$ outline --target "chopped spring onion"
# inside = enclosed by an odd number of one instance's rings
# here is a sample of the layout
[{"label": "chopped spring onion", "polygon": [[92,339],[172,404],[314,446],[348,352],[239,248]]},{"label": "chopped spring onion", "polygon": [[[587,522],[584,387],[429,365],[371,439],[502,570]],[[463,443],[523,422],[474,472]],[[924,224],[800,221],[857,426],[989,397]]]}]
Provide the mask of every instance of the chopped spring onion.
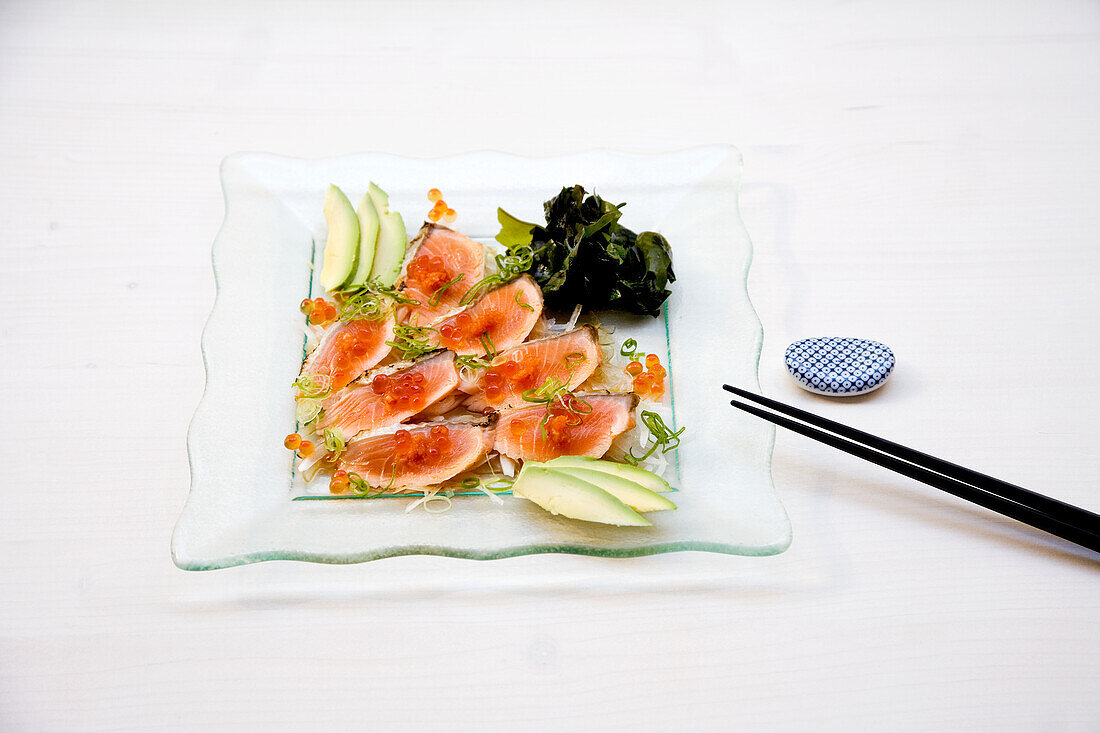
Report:
[{"label": "chopped spring onion", "polygon": [[325,429],[323,432],[323,443],[327,451],[332,454],[333,459],[337,459],[345,449],[346,445],[341,432],[337,427],[333,429]]},{"label": "chopped spring onion", "polygon": [[528,270],[532,266],[536,254],[541,251],[536,249],[529,244],[525,244],[509,249],[506,254],[499,254],[495,256],[497,272],[487,276],[473,285],[458,303],[462,305],[468,305],[485,292],[495,287],[509,282]]},{"label": "chopped spring onion", "polygon": [[325,374],[303,374],[292,384],[299,392],[296,398],[317,399],[326,397],[331,392],[332,376]]},{"label": "chopped spring onion", "polygon": [[428,301],[428,305],[433,308],[437,307],[439,304],[442,296],[447,289],[464,279],[464,273],[459,273],[456,277],[440,286],[434,293]]},{"label": "chopped spring onion", "polygon": [[298,423],[304,425],[316,420],[321,415],[322,409],[322,403],[320,399],[316,398],[302,398],[297,400],[295,408],[295,417]]},{"label": "chopped spring onion", "polygon": [[485,350],[485,357],[489,359],[493,358],[498,353],[493,342],[491,337],[487,331],[482,333],[480,340],[482,345]]},{"label": "chopped spring onion", "polygon": [[[441,514],[449,511],[452,507],[452,499],[446,495],[436,494],[426,498],[423,504],[423,508],[427,513],[436,514]],[[432,509],[433,502],[442,502],[446,505],[444,507]]]},{"label": "chopped spring onion", "polygon": [[419,301],[405,297],[392,286],[384,286],[373,280],[366,285],[360,288],[344,292],[338,318],[342,321],[361,319],[378,320],[388,316],[395,304],[404,304],[419,305]]},{"label": "chopped spring onion", "polygon": [[523,301],[521,298],[522,293],[518,290],[515,294],[514,299],[515,302],[519,307],[528,311],[534,311],[533,306]]},{"label": "chopped spring onion", "polygon": [[489,359],[473,355],[456,356],[454,362],[460,367],[467,367],[471,369],[481,369],[489,367],[491,363]]},{"label": "chopped spring onion", "polygon": [[348,472],[348,478],[352,492],[365,498],[374,498],[381,495],[383,491],[372,491],[372,488],[358,473],[352,472]]},{"label": "chopped spring onion", "polygon": [[394,341],[387,341],[386,344],[399,351],[402,359],[412,359],[434,351],[438,348],[427,335],[432,332],[438,332],[435,328],[427,326],[411,326],[401,324],[394,327]]},{"label": "chopped spring onion", "polygon": [[659,414],[649,411],[641,411],[641,420],[648,429],[653,443],[644,455],[636,457],[631,449],[623,459],[632,465],[636,465],[650,457],[660,447],[663,454],[667,453],[680,445],[680,435],[687,429],[683,427],[674,432],[666,425]]},{"label": "chopped spring onion", "polygon": [[628,338],[622,345],[620,349],[620,355],[630,358],[636,358],[638,351],[638,344],[636,340],[632,338]]},{"label": "chopped spring onion", "polygon": [[540,430],[543,440],[547,439],[546,427],[552,415],[553,409],[564,409],[567,414],[567,426],[574,427],[583,424],[583,417],[592,411],[592,405],[585,400],[579,399],[569,392],[569,384],[575,371],[575,367],[567,380],[563,381],[550,377],[538,388],[525,390],[521,393],[521,397],[524,401],[546,405],[546,411],[539,423]]}]

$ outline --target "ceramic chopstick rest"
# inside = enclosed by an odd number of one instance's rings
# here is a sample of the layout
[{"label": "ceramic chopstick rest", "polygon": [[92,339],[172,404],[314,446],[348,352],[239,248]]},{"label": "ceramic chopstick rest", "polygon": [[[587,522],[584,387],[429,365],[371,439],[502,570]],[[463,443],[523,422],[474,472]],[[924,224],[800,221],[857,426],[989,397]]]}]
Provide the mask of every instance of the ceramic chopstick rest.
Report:
[{"label": "ceramic chopstick rest", "polygon": [[891,374],[895,365],[895,357],[890,348],[879,342],[857,338],[820,337],[800,340],[790,345],[785,352],[785,362],[787,370],[794,380],[803,388],[814,393],[831,396],[852,396],[868,393],[882,386]]}]

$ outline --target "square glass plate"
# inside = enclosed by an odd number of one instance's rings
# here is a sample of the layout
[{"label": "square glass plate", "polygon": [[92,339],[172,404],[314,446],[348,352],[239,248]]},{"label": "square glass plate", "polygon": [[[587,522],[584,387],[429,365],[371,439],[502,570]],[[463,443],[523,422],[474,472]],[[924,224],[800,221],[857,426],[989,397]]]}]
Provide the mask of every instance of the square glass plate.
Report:
[{"label": "square glass plate", "polygon": [[[413,553],[490,560],[538,552],[624,557],[688,550],[745,555],[775,555],[789,546],[792,529],[770,481],[774,427],[765,421],[740,419],[721,388],[724,381],[757,390],[762,331],[745,287],[752,247],[739,216],[737,197],[741,156],[732,146],[712,146],[654,155],[599,151],[549,158],[526,158],[484,151],[439,159],[412,159],[382,154],[361,154],[311,161],[248,152],[228,157],[221,168],[227,215],[212,248],[218,294],[201,342],[208,381],[188,434],[192,489],[172,539],[172,558],[181,569],[205,570],[267,560],[351,563]],[[622,528],[554,517],[525,500],[505,495],[503,507],[484,496],[457,497],[447,513],[405,512],[406,500],[293,501],[300,492],[282,439],[294,422],[290,385],[298,373],[303,352],[298,303],[314,286],[309,263],[323,246],[326,228],[320,205],[328,183],[335,183],[356,198],[372,180],[389,192],[392,210],[401,211],[412,236],[430,206],[424,194],[436,186],[460,215],[455,228],[483,242],[497,233],[496,207],[529,221],[542,221],[541,203],[574,182],[615,202],[627,202],[622,222],[635,231],[658,230],[672,243],[676,279],[662,319],[637,319],[628,331],[642,346],[664,344],[676,423],[688,427],[675,457],[678,510],[653,515],[654,527]]]}]

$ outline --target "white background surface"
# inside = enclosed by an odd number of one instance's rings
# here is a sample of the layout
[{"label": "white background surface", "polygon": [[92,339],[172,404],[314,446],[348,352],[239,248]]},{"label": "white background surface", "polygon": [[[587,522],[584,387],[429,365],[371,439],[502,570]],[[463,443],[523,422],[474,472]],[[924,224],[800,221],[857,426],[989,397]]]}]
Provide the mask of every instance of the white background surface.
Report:
[{"label": "white background surface", "polygon": [[[765,393],[1100,512],[1100,448],[1096,285],[1100,276],[1100,7],[1095,3],[574,3],[69,4],[0,4],[0,342],[6,362],[0,530],[0,728],[7,730],[297,729],[431,730],[1096,730],[1100,723],[1100,563],[1088,553],[791,434],[778,434],[773,477],[795,527],[788,553],[766,560],[689,554],[625,561],[540,556],[485,564],[407,557],[347,568],[273,563],[199,575],[172,566],[167,542],[188,488],[185,429],[204,385],[198,338],[215,294],[208,250],[223,213],[216,169],[223,155],[242,149],[315,157],[372,149],[425,157],[482,148],[547,155],[606,145],[645,152],[719,141],[736,143],[746,156],[742,212],[757,249],[749,289],[766,329],[761,378]],[[880,393],[840,403],[800,392],[783,373],[780,355],[793,339],[826,334],[869,336],[894,347],[897,373]]]}]

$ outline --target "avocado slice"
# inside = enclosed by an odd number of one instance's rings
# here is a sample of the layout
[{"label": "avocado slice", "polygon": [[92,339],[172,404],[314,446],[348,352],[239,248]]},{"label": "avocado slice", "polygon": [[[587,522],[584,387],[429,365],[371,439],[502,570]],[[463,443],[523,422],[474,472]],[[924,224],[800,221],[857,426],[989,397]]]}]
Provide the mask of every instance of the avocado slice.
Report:
[{"label": "avocado slice", "polygon": [[676,505],[664,496],[621,476],[596,470],[581,468],[558,468],[555,472],[577,477],[595,485],[614,496],[631,508],[639,512],[645,512],[677,509]]},{"label": "avocado slice", "polygon": [[345,284],[345,290],[365,286],[369,278],[375,256],[376,246],[380,230],[379,217],[372,200],[368,194],[364,194],[358,205],[356,212],[360,231],[360,237],[357,266],[353,275]]},{"label": "avocado slice", "polygon": [[562,456],[540,465],[555,468],[575,468],[599,471],[615,475],[629,480],[655,492],[667,492],[672,490],[667,482],[654,473],[635,466],[582,456]]},{"label": "avocado slice", "polygon": [[513,495],[525,498],[553,514],[581,520],[621,526],[652,526],[650,522],[617,498],[594,484],[571,475],[549,469],[525,466],[513,486]]},{"label": "avocado slice", "polygon": [[389,211],[389,196],[373,182],[369,184],[368,193],[377,212],[379,219],[380,228],[370,274],[370,278],[387,287],[394,285],[401,271],[407,245],[406,230],[403,220],[399,213]]},{"label": "avocado slice", "polygon": [[328,228],[328,234],[323,256],[323,262],[320,275],[320,283],[328,292],[337,289],[343,285],[351,278],[357,267],[360,233],[360,226],[355,212],[345,194],[336,185],[330,185],[326,192],[323,207],[324,214]]}]

